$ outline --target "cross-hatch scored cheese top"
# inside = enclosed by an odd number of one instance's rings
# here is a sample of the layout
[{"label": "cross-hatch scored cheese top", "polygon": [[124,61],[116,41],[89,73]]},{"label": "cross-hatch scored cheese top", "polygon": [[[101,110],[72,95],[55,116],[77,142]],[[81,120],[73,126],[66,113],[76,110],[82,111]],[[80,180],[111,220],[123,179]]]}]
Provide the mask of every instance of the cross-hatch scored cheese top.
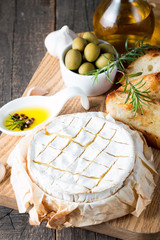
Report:
[{"label": "cross-hatch scored cheese top", "polygon": [[28,168],[32,179],[47,193],[59,199],[76,202],[90,202],[99,200],[113,195],[122,185],[133,169],[135,158],[134,143],[129,133],[121,127],[104,119],[93,116],[87,116],[85,113],[80,115],[72,115],[60,117],[55,120],[43,130],[37,133],[34,137],[31,144],[28,155]]}]

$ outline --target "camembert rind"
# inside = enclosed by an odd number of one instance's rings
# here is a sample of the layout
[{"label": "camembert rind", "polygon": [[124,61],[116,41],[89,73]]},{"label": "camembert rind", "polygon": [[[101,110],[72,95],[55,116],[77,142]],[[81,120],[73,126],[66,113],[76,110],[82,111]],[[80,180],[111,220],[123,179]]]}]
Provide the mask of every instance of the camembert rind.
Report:
[{"label": "camembert rind", "polygon": [[[20,211],[25,212],[31,203],[33,206],[29,212],[31,224],[40,224],[41,221],[47,219],[49,227],[60,228],[70,226],[83,226],[100,223],[112,219],[131,213],[138,216],[149,203],[155,186],[153,176],[154,168],[152,164],[152,154],[150,150],[137,132],[132,130],[127,126],[121,123],[114,121],[110,116],[106,116],[102,113],[81,113],[77,114],[62,116],[57,118],[43,130],[40,131],[33,136],[29,136],[22,140],[11,155],[8,161],[12,168],[12,182]],[[26,188],[22,193],[18,191],[24,181]],[[25,147],[26,155],[19,151]],[[63,137],[65,141],[60,141],[59,137]],[[114,162],[114,156],[120,156]],[[106,162],[105,160],[106,155],[110,157]],[[116,129],[116,134],[112,131]],[[27,167],[26,160],[28,154]],[[50,156],[54,156],[54,161]]]},{"label": "camembert rind", "polygon": [[52,196],[57,197],[60,199],[70,201],[86,202],[96,201],[111,196],[122,186],[125,179],[131,172],[133,168],[135,159],[134,143],[129,133],[123,128],[104,119],[99,118],[95,116],[86,117],[87,113],[83,113],[78,117],[74,114],[60,117],[55,120],[56,121],[63,125],[62,129],[57,132],[56,126],[50,127],[50,125],[36,134],[31,143],[28,154],[28,169],[32,179],[39,187]]}]

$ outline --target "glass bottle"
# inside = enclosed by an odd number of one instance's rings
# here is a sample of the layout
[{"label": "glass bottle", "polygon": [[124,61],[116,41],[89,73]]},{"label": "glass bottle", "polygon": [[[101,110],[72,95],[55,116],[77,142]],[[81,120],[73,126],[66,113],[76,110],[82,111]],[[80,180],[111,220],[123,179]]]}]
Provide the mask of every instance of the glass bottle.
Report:
[{"label": "glass bottle", "polygon": [[148,36],[147,41],[151,38],[154,28],[154,17],[153,13],[152,8],[145,0],[103,0],[99,5],[95,11],[93,18],[93,25],[96,36],[100,39],[110,42],[120,52],[124,52],[124,45],[127,38],[130,38],[129,43],[132,47],[134,42],[147,36]]}]

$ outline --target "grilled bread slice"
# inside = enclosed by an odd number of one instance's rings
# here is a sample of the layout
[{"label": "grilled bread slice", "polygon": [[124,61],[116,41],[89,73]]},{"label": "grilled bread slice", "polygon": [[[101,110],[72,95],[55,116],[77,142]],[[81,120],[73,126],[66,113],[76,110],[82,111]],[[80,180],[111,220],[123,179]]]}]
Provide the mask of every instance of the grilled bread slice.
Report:
[{"label": "grilled bread slice", "polygon": [[119,90],[114,91],[109,94],[108,95],[106,101],[106,109],[107,113],[110,113],[113,118],[117,120],[121,121],[127,124],[131,127],[143,133],[146,138],[148,143],[154,147],[159,148],[160,148],[160,102],[155,100],[154,100],[150,103],[147,104],[149,105],[143,105],[144,115],[140,114],[142,113],[137,113],[135,117],[134,114],[130,109],[130,105],[129,103],[125,104],[125,100],[127,96],[127,94],[122,92],[121,89],[117,89]]},{"label": "grilled bread slice", "polygon": [[[160,72],[160,51],[156,51],[158,52],[150,52],[141,57],[134,61],[128,66],[127,70],[127,74],[133,74],[138,72],[142,72],[142,76],[145,75],[153,73]],[[133,77],[132,80],[134,79]]]},{"label": "grilled bread slice", "polygon": [[[149,88],[150,92],[149,91],[148,96],[152,99],[156,100],[160,100],[160,72],[156,72],[158,73],[153,73],[143,76],[143,77],[141,76],[133,80],[132,79],[132,84],[134,85],[141,81],[142,79],[142,82],[136,87],[142,86],[140,89],[142,91],[143,91]],[[123,91],[124,90],[123,86],[118,89],[121,91]],[[143,86],[142,85],[145,83],[145,85]]]},{"label": "grilled bread slice", "polygon": [[[139,77],[131,78],[130,80],[134,86],[135,85],[143,79],[141,83],[137,87],[143,85],[140,90],[144,90],[149,88],[150,92],[149,91],[148,95],[152,100],[152,102],[142,106],[144,111],[145,116],[141,114],[141,112],[137,113],[135,117],[134,114],[130,109],[130,103],[125,104],[125,99],[127,98],[127,94],[123,93],[124,87],[122,86],[118,89],[107,96],[106,103],[106,111],[112,115],[115,119],[121,121],[142,132],[146,138],[149,144],[151,144],[153,147],[160,148],[160,129],[159,125],[160,115],[160,64],[159,66],[160,58],[160,50],[152,50],[147,52],[144,56],[140,57],[129,65],[127,69],[127,74],[134,74],[138,72],[142,72],[142,75]],[[122,81],[122,85],[126,82],[124,81],[126,80]],[[145,83],[145,85],[142,84]]]},{"label": "grilled bread slice", "polygon": [[[143,76],[145,76],[153,73],[157,73],[160,72],[160,50],[150,50],[144,55],[140,57],[131,63],[126,70],[126,73],[129,74],[134,74],[138,72],[142,72],[141,78]],[[130,81],[132,81],[138,77],[132,77],[134,78],[130,78]],[[121,82],[122,86],[125,82],[125,80],[124,80]]]}]

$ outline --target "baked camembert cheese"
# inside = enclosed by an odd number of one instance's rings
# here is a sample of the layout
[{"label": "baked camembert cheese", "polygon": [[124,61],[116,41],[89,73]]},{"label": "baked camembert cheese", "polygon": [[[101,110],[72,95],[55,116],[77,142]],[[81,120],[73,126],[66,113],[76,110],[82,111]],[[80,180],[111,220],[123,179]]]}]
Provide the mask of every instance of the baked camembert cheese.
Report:
[{"label": "baked camembert cheese", "polygon": [[115,122],[111,117],[101,113],[78,113],[76,114],[66,115],[55,118],[50,124],[33,135],[28,136],[22,139],[10,156],[8,162],[12,167],[12,174],[11,179],[20,212],[29,211],[31,224],[39,224],[47,219],[49,227],[58,228],[73,226],[83,226],[100,223],[112,219],[123,216],[129,213],[139,216],[151,200],[153,191],[155,186],[153,178],[154,168],[152,164],[152,151],[147,147],[146,143],[137,132],[132,130],[124,124]]}]

